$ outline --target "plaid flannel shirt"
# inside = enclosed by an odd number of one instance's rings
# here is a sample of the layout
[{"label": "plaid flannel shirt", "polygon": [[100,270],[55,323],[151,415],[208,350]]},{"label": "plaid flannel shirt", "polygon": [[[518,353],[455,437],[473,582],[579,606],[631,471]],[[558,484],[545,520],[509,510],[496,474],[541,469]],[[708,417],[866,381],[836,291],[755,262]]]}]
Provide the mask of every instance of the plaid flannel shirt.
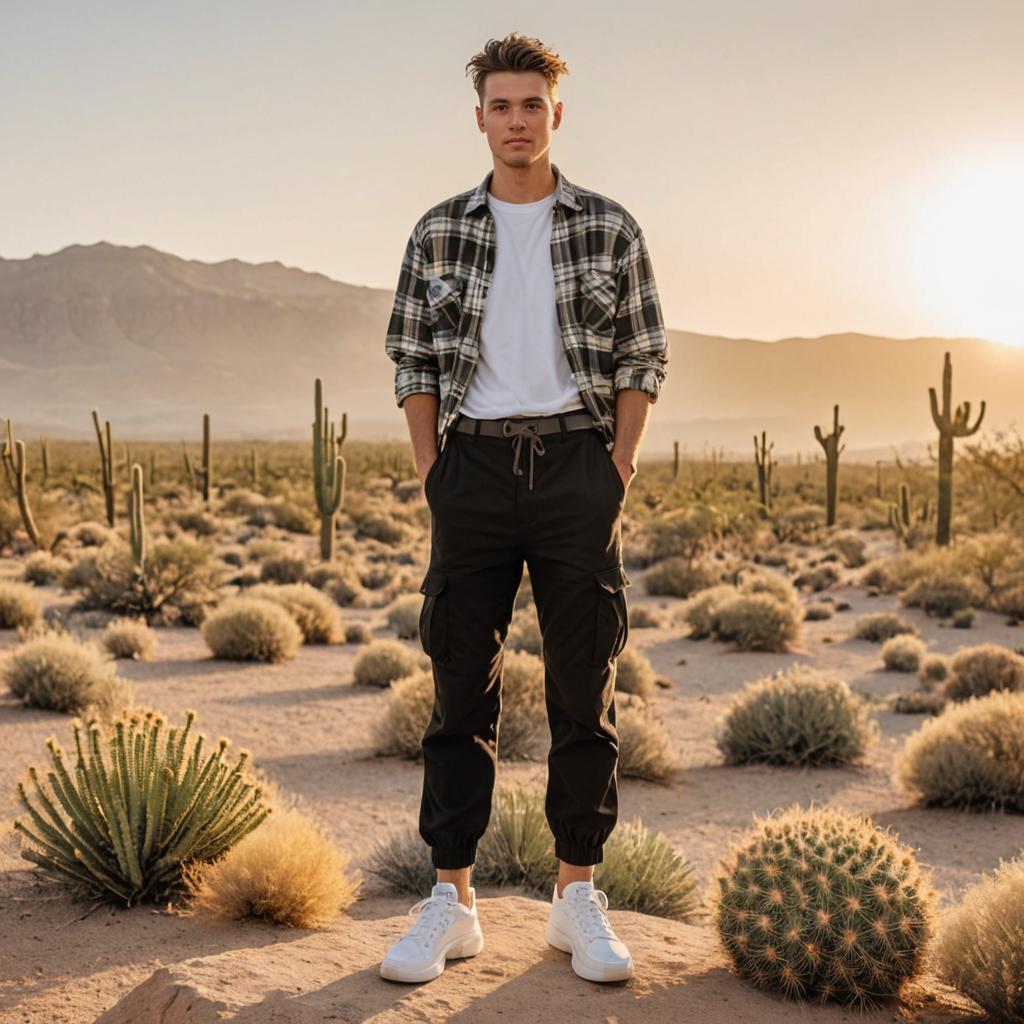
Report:
[{"label": "plaid flannel shirt", "polygon": [[[611,451],[614,444],[615,391],[629,388],[645,391],[653,404],[666,375],[668,347],[654,276],[642,231],[633,217],[615,201],[572,183],[552,164],[557,179],[551,240],[557,314],[563,348],[583,402]],[[439,395],[437,434],[439,451],[453,425],[478,358],[486,295],[494,267],[496,229],[486,198],[493,171],[477,186],[431,208],[415,224],[405,251],[385,343],[386,354],[396,363],[394,389],[399,408],[409,394],[424,392]]]}]

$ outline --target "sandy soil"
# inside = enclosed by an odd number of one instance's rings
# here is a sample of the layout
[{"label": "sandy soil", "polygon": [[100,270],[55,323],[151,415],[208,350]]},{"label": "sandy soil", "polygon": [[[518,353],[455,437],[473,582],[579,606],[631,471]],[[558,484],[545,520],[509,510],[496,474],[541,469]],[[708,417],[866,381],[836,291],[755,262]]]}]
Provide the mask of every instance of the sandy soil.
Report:
[{"label": "sandy soil", "polygon": [[[689,1019],[695,1021],[839,1021],[857,1017],[838,1008],[802,1008],[754,990],[729,973],[707,921],[683,924],[612,910],[612,921],[633,948],[639,975],[626,986],[599,986],[577,979],[562,955],[543,943],[544,903],[509,890],[479,890],[487,949],[426,986],[402,987],[379,979],[375,964],[408,923],[409,899],[390,897],[366,874],[362,899],[325,932],[284,931],[256,924],[225,925],[181,918],[147,907],[123,911],[74,903],[35,882],[11,835],[15,783],[29,763],[44,765],[46,735],[70,744],[69,716],[27,709],[0,696],[0,878],[0,1024],[90,1022],[164,967],[150,985],[190,993],[186,1014],[151,1019],[269,1021],[555,1020],[569,1010],[588,1020],[623,1022]],[[870,814],[919,851],[945,906],[979,875],[1024,848],[1024,818],[919,809],[891,781],[891,764],[905,737],[924,720],[878,709],[882,738],[860,769],[724,768],[713,741],[716,721],[741,685],[799,660],[839,674],[857,690],[881,699],[911,686],[912,677],[882,670],[877,645],[848,638],[859,613],[895,609],[917,624],[931,651],[951,653],[961,646],[989,641],[1017,648],[1024,638],[1000,616],[982,612],[969,632],[948,628],[889,597],[868,598],[860,588],[841,584],[828,593],[852,605],[829,620],[804,623],[801,649],[784,655],[730,651],[724,644],[686,639],[685,628],[633,629],[630,640],[672,684],[654,699],[680,753],[680,773],[667,787],[624,778],[620,783],[620,820],[636,817],[662,833],[693,863],[703,890],[718,860],[757,814],[794,803],[820,802]],[[196,629],[162,629],[154,662],[120,664],[119,672],[135,681],[138,703],[157,705],[173,719],[194,706],[200,730],[252,750],[257,765],[319,818],[359,871],[375,836],[416,823],[422,777],[418,763],[376,756],[367,737],[386,696],[350,683],[356,645],[304,648],[297,659],[279,666],[240,665],[212,660]],[[969,1014],[966,1004],[930,978],[910,991],[904,1005],[886,1007],[873,1020],[955,1021]],[[543,784],[544,763],[501,765],[501,779]],[[676,604],[642,594],[642,571],[631,570],[630,606]],[[351,609],[344,616],[368,622],[377,636],[388,636],[380,609]],[[45,603],[70,604],[57,588],[38,588]],[[17,645],[15,634],[0,631],[0,653]],[[13,575],[18,563],[0,561],[0,577]],[[886,538],[863,534],[873,548],[885,548]]]}]

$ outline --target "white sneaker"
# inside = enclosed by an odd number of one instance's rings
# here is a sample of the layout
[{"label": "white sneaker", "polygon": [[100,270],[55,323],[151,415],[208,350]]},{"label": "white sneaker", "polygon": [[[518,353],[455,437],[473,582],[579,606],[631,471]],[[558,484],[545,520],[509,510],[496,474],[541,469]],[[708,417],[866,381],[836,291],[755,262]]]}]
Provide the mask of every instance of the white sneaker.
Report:
[{"label": "white sneaker", "polygon": [[546,940],[558,949],[572,953],[571,965],[576,974],[590,981],[603,982],[626,980],[634,975],[633,961],[626,946],[615,934],[605,913],[608,906],[607,896],[603,891],[594,889],[593,881],[578,881],[565,886],[563,896],[559,897],[556,882],[545,935]]},{"label": "white sneaker", "polygon": [[455,884],[440,881],[433,886],[431,895],[417,902],[408,913],[419,918],[390,949],[379,967],[381,976],[390,980],[406,982],[423,982],[437,977],[444,971],[446,959],[474,956],[483,949],[484,942],[477,916],[475,889],[470,887],[471,908],[467,908],[459,902]]}]

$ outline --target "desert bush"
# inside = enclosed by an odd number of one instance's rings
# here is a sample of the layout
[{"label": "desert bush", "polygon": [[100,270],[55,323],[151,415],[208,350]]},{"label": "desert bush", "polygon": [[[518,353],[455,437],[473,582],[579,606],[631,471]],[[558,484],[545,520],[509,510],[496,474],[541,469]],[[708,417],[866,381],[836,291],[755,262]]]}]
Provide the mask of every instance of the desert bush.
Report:
[{"label": "desert bush", "polygon": [[25,582],[35,585],[47,585],[60,582],[69,566],[67,559],[57,557],[46,551],[37,551],[27,557],[22,568],[22,578]]},{"label": "desert bush", "polygon": [[282,499],[276,499],[263,507],[262,511],[268,515],[273,525],[290,533],[307,534],[313,532],[314,518],[311,511],[296,504]]},{"label": "desert bush", "polygon": [[984,600],[984,595],[970,578],[952,572],[948,574],[937,571],[931,571],[915,581],[901,593],[901,600],[907,607],[920,607],[928,614],[943,617],[951,615],[960,609],[982,604]]},{"label": "desert bush", "polygon": [[497,745],[499,758],[503,760],[517,760],[528,759],[536,753],[536,745],[542,734],[546,721],[545,688],[545,668],[541,657],[525,651],[506,650],[503,657],[502,702]]},{"label": "desert bush", "polygon": [[214,657],[227,660],[246,660],[276,663],[296,657],[302,642],[302,633],[295,621],[281,605],[273,601],[244,595],[230,598],[208,615],[201,627],[201,632]]},{"label": "desert bush", "polygon": [[805,570],[797,575],[793,582],[796,587],[818,592],[825,590],[837,583],[841,577],[838,569],[830,563],[825,563]]},{"label": "desert bush", "polygon": [[405,526],[392,517],[382,514],[371,514],[358,520],[356,534],[357,538],[369,538],[392,547],[400,545],[406,538],[407,530]]},{"label": "desert bush", "polygon": [[946,704],[945,700],[940,694],[920,689],[901,692],[892,698],[890,705],[895,713],[906,714],[937,714],[941,712]]},{"label": "desert bush", "polygon": [[191,910],[224,920],[260,920],[281,926],[308,929],[329,927],[337,914],[353,905],[361,886],[360,880],[346,873],[349,857],[335,845],[314,819],[294,808],[271,816],[263,825],[248,834],[215,863],[194,862],[184,867],[183,876]]},{"label": "desert bush", "polygon": [[929,805],[1024,812],[1024,694],[995,691],[987,695],[948,705],[940,715],[926,722],[908,738],[896,762],[895,773],[898,781],[922,803]]},{"label": "desert bush", "polygon": [[528,653],[538,656],[542,655],[543,641],[536,610],[533,606],[528,606],[514,612],[506,639],[506,649]]},{"label": "desert bush", "polygon": [[655,672],[648,658],[641,652],[627,646],[617,657],[616,664],[615,688],[617,692],[637,695],[646,700],[653,696],[656,692]]},{"label": "desert bush", "polygon": [[997,870],[967,890],[959,904],[945,914],[941,923],[934,957],[939,976],[982,1008],[991,1020],[1013,1024],[1024,1024],[1024,861],[1019,858],[1001,863]]},{"label": "desert bush", "polygon": [[1008,648],[991,642],[961,649],[952,656],[949,665],[949,674],[944,686],[944,695],[947,699],[961,701],[973,696],[981,696],[996,690],[1024,691],[1024,657]]},{"label": "desert bush", "polygon": [[946,656],[939,654],[933,654],[924,657],[918,670],[918,678],[924,690],[932,690],[936,685],[945,681],[949,672],[949,660]]},{"label": "desert bush", "polygon": [[969,608],[959,608],[952,613],[952,627],[960,629],[968,629],[973,626],[975,618],[975,613],[973,609]]},{"label": "desert bush", "polygon": [[784,652],[788,650],[799,634],[799,620],[800,610],[793,604],[781,601],[771,593],[743,593],[722,603],[714,614],[713,629],[716,639],[733,642],[739,649]]},{"label": "desert bush", "polygon": [[749,684],[732,700],[720,727],[716,741],[728,764],[765,763],[783,765],[834,765],[851,763],[861,759],[878,734],[877,724],[870,716],[866,703],[851,692],[844,681],[798,663]]},{"label": "desert bush", "polygon": [[883,593],[891,593],[898,589],[898,579],[893,570],[892,559],[888,558],[877,558],[869,561],[858,579],[858,584],[862,587],[873,587]]},{"label": "desert bush", "polygon": [[644,574],[643,584],[647,594],[655,596],[666,596],[686,598],[716,582],[717,576],[709,567],[701,563],[693,563],[684,557],[668,557],[654,565]]},{"label": "desert bush", "polygon": [[808,621],[814,621],[827,620],[833,617],[833,613],[832,609],[828,604],[819,601],[812,604],[807,605],[804,610],[804,619]]},{"label": "desert bush", "polygon": [[83,547],[101,547],[117,538],[116,532],[104,524],[91,520],[77,524],[70,532],[71,538],[79,545]]},{"label": "desert bush", "polygon": [[45,628],[37,631],[11,652],[0,668],[3,681],[12,694],[28,706],[60,712],[84,712],[87,708],[107,718],[132,699],[132,686],[117,675],[115,662],[94,642],[82,642],[66,632]]},{"label": "desert bush", "polygon": [[248,489],[236,488],[225,495],[220,504],[221,512],[231,516],[245,516],[263,507],[266,503],[266,498],[262,495]]},{"label": "desert bush", "polygon": [[797,607],[802,607],[800,596],[794,584],[780,574],[759,568],[744,568],[738,575],[738,586],[741,594],[761,594],[766,593],[776,598],[779,602]]},{"label": "desert bush", "polygon": [[49,773],[50,793],[33,765],[28,771],[36,791],[30,799],[24,782],[18,782],[18,796],[32,823],[14,822],[29,844],[21,849],[21,856],[35,863],[40,874],[86,894],[116,899],[125,905],[160,901],[180,889],[183,865],[194,860],[217,860],[269,814],[260,792],[244,774],[249,752],[241,749],[235,766],[228,765],[224,753],[230,741],[222,737],[217,750],[203,756],[201,737],[188,736],[196,714],[188,710],[184,729],[163,730],[167,719],[153,710],[124,711],[108,730],[93,720],[85,730],[77,719],[73,724],[77,757],[73,777],[54,736],[47,740],[53,770]]},{"label": "desert bush", "polygon": [[679,618],[690,627],[689,639],[702,639],[712,635],[715,616],[718,608],[723,604],[737,596],[739,592],[737,588],[728,584],[719,584],[700,591],[688,599],[678,613]]},{"label": "desert bush", "polygon": [[80,592],[76,608],[101,609],[134,617],[142,616],[149,622],[196,624],[216,602],[218,590],[228,573],[227,567],[213,556],[211,549],[202,542],[184,539],[154,543],[148,552],[141,575],[134,567],[129,547],[122,541],[110,543],[78,560],[65,576],[64,585]]},{"label": "desert bush", "polygon": [[0,629],[14,629],[21,628],[28,629],[41,620],[42,608],[31,586],[25,583],[9,581],[0,581]]},{"label": "desert bush", "polygon": [[101,641],[108,652],[116,659],[150,660],[155,647],[155,635],[144,619],[133,619],[121,618],[108,623],[101,637]]},{"label": "desert bush", "polygon": [[677,761],[668,732],[650,708],[642,700],[631,695],[626,695],[616,703],[616,728],[618,736],[618,774],[623,777],[633,777],[660,783],[667,781],[673,774]]},{"label": "desert bush", "polygon": [[546,818],[543,793],[507,784],[498,784],[493,794],[491,815],[488,826],[478,845],[474,874],[476,883],[484,885],[519,885],[534,893],[550,893],[557,878],[558,863],[554,856],[554,840]]},{"label": "desert bush", "polygon": [[645,628],[663,628],[665,624],[664,616],[656,609],[648,605],[632,605],[629,610],[629,619],[630,627],[638,629]]},{"label": "desert bush", "polygon": [[246,596],[269,600],[279,604],[293,619],[301,630],[304,644],[335,644],[341,642],[343,635],[341,616],[338,608],[328,596],[307,582],[280,585],[270,584],[255,585],[248,590]]},{"label": "desert bush", "polygon": [[422,758],[422,738],[430,719],[435,697],[435,686],[432,672],[428,669],[417,671],[395,680],[389,690],[383,712],[371,723],[371,731],[376,751],[385,756],[393,755],[414,759]]},{"label": "desert bush", "polygon": [[390,628],[394,629],[399,639],[414,639],[418,637],[419,620],[423,605],[423,597],[418,594],[402,594],[393,600],[387,610],[387,623]]},{"label": "desert bush", "polygon": [[280,555],[263,559],[260,566],[260,575],[261,581],[270,583],[287,584],[296,583],[304,581],[307,569],[306,561],[302,556],[286,555]]},{"label": "desert bush", "polygon": [[[422,896],[430,891],[436,879],[436,871],[432,864],[430,850],[417,831],[406,829],[391,832],[385,836],[375,836],[365,867],[367,872],[378,877],[390,893]],[[474,872],[474,882],[479,881]]]},{"label": "desert bush", "polygon": [[272,538],[256,537],[245,539],[241,536],[237,539],[243,544],[246,555],[250,561],[261,563],[266,560],[285,556],[288,550],[285,544]]},{"label": "desert bush", "polygon": [[846,568],[858,568],[866,564],[866,545],[862,538],[855,533],[849,532],[843,532],[835,536],[830,543],[830,548],[838,553]]},{"label": "desert bush", "polygon": [[855,625],[854,637],[877,643],[881,643],[895,636],[904,634],[917,635],[918,631],[914,625],[902,619],[898,614],[890,612],[880,612],[863,615],[858,618]]},{"label": "desert bush", "polygon": [[192,508],[178,511],[172,514],[172,520],[180,529],[189,531],[200,537],[209,537],[217,534],[218,528],[216,520],[204,508]]},{"label": "desert bush", "polygon": [[1014,622],[1024,621],[1024,584],[1011,586],[992,597],[991,604],[992,610],[1006,615]]},{"label": "desert bush", "polygon": [[927,644],[917,636],[909,634],[902,634],[890,638],[883,643],[880,650],[880,654],[885,668],[890,671],[905,672],[917,672],[921,662],[927,651]]},{"label": "desert bush", "polygon": [[350,623],[345,627],[345,643],[368,644],[374,639],[372,632],[369,626],[364,622],[359,621]]},{"label": "desert bush", "polygon": [[353,681],[355,685],[387,687],[397,680],[413,673],[419,666],[419,660],[411,649],[400,641],[387,639],[372,641],[356,658],[353,665]]},{"label": "desert bush", "polygon": [[722,945],[736,972],[760,988],[772,989],[794,998],[814,997],[862,1007],[898,993],[905,982],[923,968],[923,954],[934,927],[934,894],[920,872],[912,851],[892,835],[877,828],[869,819],[821,809],[805,811],[797,807],[758,820],[718,866],[713,904],[715,921]]}]

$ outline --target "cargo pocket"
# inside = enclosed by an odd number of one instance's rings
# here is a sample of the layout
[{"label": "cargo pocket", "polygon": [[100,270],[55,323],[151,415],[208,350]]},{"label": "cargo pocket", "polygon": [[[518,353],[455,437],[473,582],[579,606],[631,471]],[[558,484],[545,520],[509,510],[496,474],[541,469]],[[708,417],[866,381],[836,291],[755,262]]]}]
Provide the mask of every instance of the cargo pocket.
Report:
[{"label": "cargo pocket", "polygon": [[447,582],[447,575],[431,568],[427,570],[419,591],[425,595],[419,618],[419,634],[422,648],[426,654],[435,660],[441,660],[445,657],[447,642],[447,605],[444,593]]},{"label": "cargo pocket", "polygon": [[625,589],[630,583],[621,564],[597,572],[596,577],[598,592],[595,639],[592,660],[594,665],[601,666],[616,658],[627,642],[629,627]]}]

